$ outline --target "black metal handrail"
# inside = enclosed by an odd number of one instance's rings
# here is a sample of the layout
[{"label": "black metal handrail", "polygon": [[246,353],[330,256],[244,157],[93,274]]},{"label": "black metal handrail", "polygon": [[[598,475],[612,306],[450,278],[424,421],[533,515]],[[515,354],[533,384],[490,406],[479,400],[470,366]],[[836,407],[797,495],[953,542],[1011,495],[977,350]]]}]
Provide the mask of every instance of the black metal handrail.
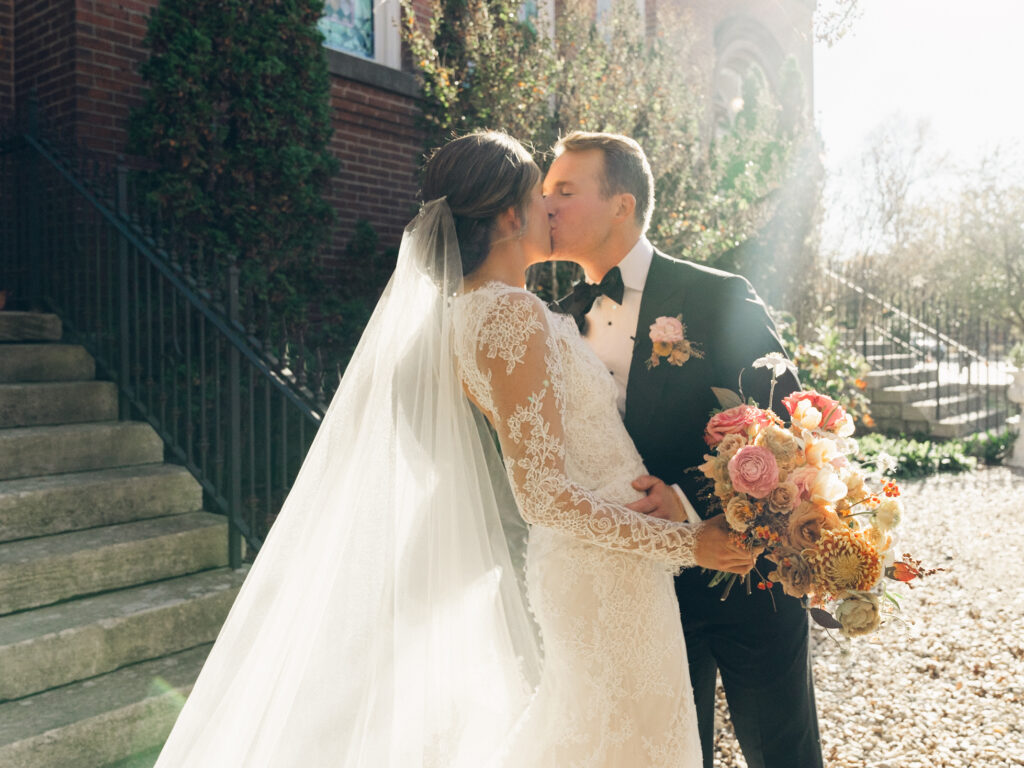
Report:
[{"label": "black metal handrail", "polygon": [[861,354],[876,361],[875,368],[886,360],[914,359],[914,367],[908,370],[893,368],[883,370],[900,383],[924,388],[936,422],[953,416],[968,420],[975,431],[1000,429],[1015,409],[1007,397],[1008,377],[1004,357],[1014,340],[1010,328],[969,315],[954,306],[923,301],[903,286],[890,285],[873,292],[836,265],[823,269],[839,323],[857,334]]},{"label": "black metal handrail", "polygon": [[[326,410],[329,393],[322,375],[310,388],[306,362],[288,355],[293,344],[285,337],[277,348],[255,336],[240,311],[239,269],[234,260],[220,271],[196,257],[199,247],[185,239],[173,244],[134,215],[128,196],[128,170],[118,167],[114,192],[83,179],[63,156],[32,130],[0,138],[0,289],[6,288],[21,305],[49,310],[61,317],[68,339],[84,345],[96,360],[99,374],[116,382],[120,392],[120,417],[145,419],[164,440],[169,457],[187,467],[203,487],[206,506],[229,517],[229,562],[237,568],[248,554],[258,550],[291,485]],[[182,244],[193,246],[192,253],[180,251]]]}]

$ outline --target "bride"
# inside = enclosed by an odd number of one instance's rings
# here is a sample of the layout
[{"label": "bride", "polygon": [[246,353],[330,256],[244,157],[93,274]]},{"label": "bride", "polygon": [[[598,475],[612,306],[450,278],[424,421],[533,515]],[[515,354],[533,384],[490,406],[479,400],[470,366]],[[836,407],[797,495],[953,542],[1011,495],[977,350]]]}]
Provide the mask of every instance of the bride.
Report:
[{"label": "bride", "polygon": [[288,498],[246,580],[158,761],[157,768],[414,768],[698,767],[702,759],[672,573],[694,564],[700,526],[642,515],[626,506],[640,497],[630,480],[646,472],[616,410],[616,387],[568,317],[553,314],[523,287],[525,268],[550,257],[550,237],[538,169],[522,145],[500,133],[484,132],[458,138],[433,154],[425,169],[423,208],[406,230],[394,274],[358,346]]}]

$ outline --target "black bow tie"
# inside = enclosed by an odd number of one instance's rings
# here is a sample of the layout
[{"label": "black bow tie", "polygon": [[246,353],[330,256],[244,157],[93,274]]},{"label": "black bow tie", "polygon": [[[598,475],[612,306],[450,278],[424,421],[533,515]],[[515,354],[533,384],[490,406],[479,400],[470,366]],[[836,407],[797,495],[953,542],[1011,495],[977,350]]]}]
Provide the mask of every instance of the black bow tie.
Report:
[{"label": "black bow tie", "polygon": [[619,267],[613,267],[603,278],[599,284],[588,283],[583,279],[574,285],[572,292],[553,304],[552,309],[558,312],[573,315],[580,330],[583,331],[585,323],[584,317],[590,310],[598,295],[604,295],[621,305],[624,294],[624,285]]}]

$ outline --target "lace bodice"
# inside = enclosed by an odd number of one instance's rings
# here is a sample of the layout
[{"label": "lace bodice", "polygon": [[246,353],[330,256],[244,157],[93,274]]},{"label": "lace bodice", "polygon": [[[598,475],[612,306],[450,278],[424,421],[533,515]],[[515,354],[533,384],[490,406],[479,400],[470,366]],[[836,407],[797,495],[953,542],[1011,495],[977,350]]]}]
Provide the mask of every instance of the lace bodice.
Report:
[{"label": "lace bodice", "polygon": [[461,379],[498,434],[507,472],[523,518],[530,524],[543,526],[608,549],[641,554],[678,568],[694,565],[695,532],[692,525],[651,518],[623,506],[635,497],[629,481],[646,472],[616,410],[614,383],[579,334],[571,318],[553,315],[538,298],[524,290],[493,281],[455,299],[455,347]]}]

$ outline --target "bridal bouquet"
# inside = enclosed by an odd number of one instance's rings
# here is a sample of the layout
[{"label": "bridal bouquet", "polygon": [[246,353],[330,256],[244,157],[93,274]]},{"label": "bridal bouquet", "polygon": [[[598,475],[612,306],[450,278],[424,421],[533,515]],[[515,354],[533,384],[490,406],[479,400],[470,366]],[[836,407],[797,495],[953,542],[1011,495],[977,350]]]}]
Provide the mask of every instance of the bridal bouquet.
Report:
[{"label": "bridal bouquet", "polygon": [[[791,597],[808,598],[813,619],[850,637],[870,633],[880,625],[883,604],[899,607],[897,596],[886,590],[886,580],[906,582],[935,573],[907,554],[896,560],[894,530],[904,513],[898,486],[888,481],[879,493],[870,489],[868,472],[848,459],[857,450],[852,419],[840,404],[827,396],[811,391],[795,392],[784,399],[788,423],[771,410],[744,403],[739,395],[725,390],[715,390],[725,409],[711,415],[704,437],[712,451],[699,468],[713,484],[713,497],[720,505],[736,540],[752,549],[762,547],[776,568],[758,582],[759,589],[770,589],[778,582]],[[755,362],[753,366],[772,368],[772,396],[777,377],[787,369],[796,372],[792,362],[775,353]],[[716,574],[711,586],[729,578],[729,574]]]}]

